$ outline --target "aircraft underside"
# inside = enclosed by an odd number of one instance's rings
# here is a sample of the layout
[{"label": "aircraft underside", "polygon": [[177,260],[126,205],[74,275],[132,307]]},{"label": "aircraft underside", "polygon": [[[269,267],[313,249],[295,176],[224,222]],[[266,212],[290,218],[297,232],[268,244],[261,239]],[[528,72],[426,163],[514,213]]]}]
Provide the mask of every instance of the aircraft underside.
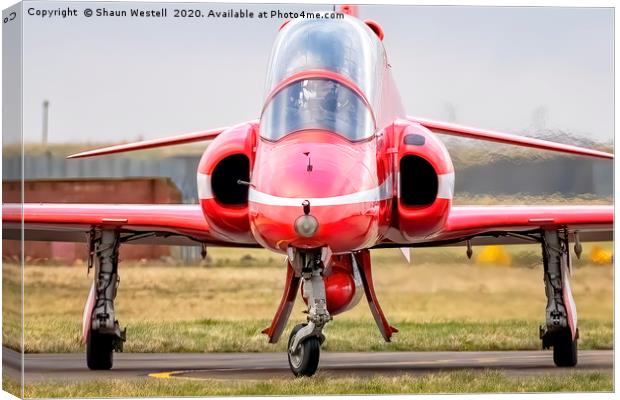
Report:
[{"label": "aircraft underside", "polygon": [[[366,249],[350,253],[334,255],[326,247],[313,249],[290,249],[286,263],[286,277],[282,298],[271,323],[263,332],[271,343],[277,343],[281,338],[297,297],[301,296],[306,305],[306,320],[295,326],[290,333],[287,344],[288,359],[291,370],[296,376],[311,376],[318,370],[321,346],[326,339],[322,329],[337,315],[355,306],[361,297],[365,297],[381,335],[386,342],[390,341],[393,334],[399,331],[390,325],[380,306],[373,284],[370,250]],[[86,357],[88,368],[96,370],[112,369],[114,351],[122,351],[126,333],[121,329],[114,307],[119,279],[118,256],[121,243],[131,240],[132,236],[121,236],[117,230],[93,229],[90,234],[88,244],[91,257],[88,264],[95,269],[93,284],[86,303],[83,318],[83,339],[86,344]],[[570,287],[570,261],[568,231],[564,229],[552,229],[528,234],[527,239],[541,243],[546,298],[545,322],[540,328],[540,337],[543,349],[553,348],[553,360],[558,367],[571,367],[577,365],[577,343],[579,336],[576,309]]]}]

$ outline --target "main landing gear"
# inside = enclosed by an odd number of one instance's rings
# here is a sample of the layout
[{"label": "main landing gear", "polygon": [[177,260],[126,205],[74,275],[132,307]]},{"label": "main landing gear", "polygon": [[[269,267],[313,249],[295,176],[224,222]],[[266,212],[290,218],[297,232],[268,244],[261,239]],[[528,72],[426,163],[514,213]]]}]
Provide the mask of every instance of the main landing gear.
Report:
[{"label": "main landing gear", "polygon": [[94,265],[95,271],[93,284],[85,307],[83,319],[83,339],[86,343],[86,359],[88,368],[92,370],[107,370],[113,368],[113,351],[122,351],[122,346],[125,339],[125,331],[121,331],[119,324],[116,318],[114,303],[119,282],[118,269],[118,256],[120,244],[119,232],[112,230],[92,230],[89,239],[89,269]]},{"label": "main landing gear", "polygon": [[569,248],[568,233],[563,230],[544,230],[541,237],[543,255],[545,291],[547,296],[546,317],[546,324],[540,327],[540,333],[543,349],[553,348],[553,360],[557,367],[574,367],[577,363],[577,341],[579,337],[579,332],[577,326],[577,313],[570,286],[570,270],[571,266]]}]

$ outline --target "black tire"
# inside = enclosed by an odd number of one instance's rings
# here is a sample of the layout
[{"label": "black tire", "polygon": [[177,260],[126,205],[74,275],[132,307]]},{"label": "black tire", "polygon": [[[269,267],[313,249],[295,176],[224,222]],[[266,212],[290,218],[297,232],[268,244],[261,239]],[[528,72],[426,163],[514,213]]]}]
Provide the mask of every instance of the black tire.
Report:
[{"label": "black tire", "polygon": [[293,328],[289,337],[287,350],[289,366],[296,377],[306,376],[310,377],[317,371],[320,357],[320,342],[318,337],[312,336],[305,339],[301,342],[297,351],[295,354],[291,354],[290,350],[289,350],[295,335],[305,324],[299,324]]},{"label": "black tire", "polygon": [[554,338],[553,351],[553,359],[556,366],[561,367],[572,367],[576,366],[578,360],[577,339],[572,340],[572,335],[570,329],[568,329],[557,333]]},{"label": "black tire", "polygon": [[108,370],[112,368],[113,362],[113,343],[114,337],[111,335],[102,335],[96,332],[90,331],[88,337],[86,348],[86,355],[87,365],[90,370]]}]

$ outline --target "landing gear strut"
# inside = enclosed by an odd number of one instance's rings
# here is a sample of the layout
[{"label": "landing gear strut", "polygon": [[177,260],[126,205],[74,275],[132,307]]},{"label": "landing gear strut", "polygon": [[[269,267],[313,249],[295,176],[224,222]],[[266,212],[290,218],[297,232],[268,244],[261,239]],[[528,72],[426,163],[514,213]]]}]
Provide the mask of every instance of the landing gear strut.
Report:
[{"label": "landing gear strut", "polygon": [[324,267],[320,252],[298,253],[295,261],[297,266],[301,267],[301,277],[303,281],[304,297],[308,299],[307,323],[295,326],[290,335],[287,349],[289,365],[296,376],[311,376],[317,371],[320,355],[320,346],[325,339],[322,330],[326,323],[332,319],[327,309],[326,293],[322,274]]},{"label": "landing gear strut", "polygon": [[[323,327],[337,314],[345,311],[356,305],[364,292],[373,316],[385,341],[389,342],[393,333],[399,331],[389,324],[379,304],[374,288],[371,270],[371,262],[369,249],[345,255],[332,255],[328,248],[304,250],[289,248],[287,263],[287,275],[282,299],[270,326],[262,331],[269,336],[269,343],[276,343],[281,336],[294,304],[297,290],[303,280],[303,297],[307,304],[307,323],[298,325],[293,328],[288,341],[287,350],[289,365],[295,376],[311,376],[317,371],[320,355],[320,348],[324,341]],[[350,274],[350,280],[344,278]],[[333,291],[335,281],[337,289]]]},{"label": "landing gear strut", "polygon": [[88,368],[94,370],[107,370],[112,368],[113,362],[113,351],[122,351],[122,346],[125,339],[125,331],[121,331],[118,321],[115,314],[114,302],[119,281],[118,272],[118,255],[120,244],[119,232],[112,230],[104,230],[98,231],[94,230],[90,233],[89,244],[90,255],[89,260],[89,268],[94,264],[95,268],[93,287],[86,306],[84,316],[84,329],[83,336],[86,342],[86,358]]},{"label": "landing gear strut", "polygon": [[568,233],[563,230],[544,230],[542,236],[542,243],[544,270],[544,280],[547,299],[545,326],[540,326],[540,333],[543,349],[553,348],[553,355],[554,363],[559,367],[574,367],[577,363],[577,342],[579,334],[577,327],[577,313],[570,286],[570,259]]}]

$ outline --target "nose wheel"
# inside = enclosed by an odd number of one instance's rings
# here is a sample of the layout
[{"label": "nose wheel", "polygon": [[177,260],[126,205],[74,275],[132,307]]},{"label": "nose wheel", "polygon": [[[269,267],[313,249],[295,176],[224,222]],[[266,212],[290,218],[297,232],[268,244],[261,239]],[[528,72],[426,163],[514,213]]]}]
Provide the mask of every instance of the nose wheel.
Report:
[{"label": "nose wheel", "polygon": [[312,376],[317,371],[320,357],[320,350],[321,340],[316,336],[309,336],[304,339],[294,348],[292,347],[295,340],[295,337],[300,330],[307,326],[307,324],[300,324],[295,326],[291,332],[288,343],[288,360],[291,370],[296,377],[307,376]]}]

